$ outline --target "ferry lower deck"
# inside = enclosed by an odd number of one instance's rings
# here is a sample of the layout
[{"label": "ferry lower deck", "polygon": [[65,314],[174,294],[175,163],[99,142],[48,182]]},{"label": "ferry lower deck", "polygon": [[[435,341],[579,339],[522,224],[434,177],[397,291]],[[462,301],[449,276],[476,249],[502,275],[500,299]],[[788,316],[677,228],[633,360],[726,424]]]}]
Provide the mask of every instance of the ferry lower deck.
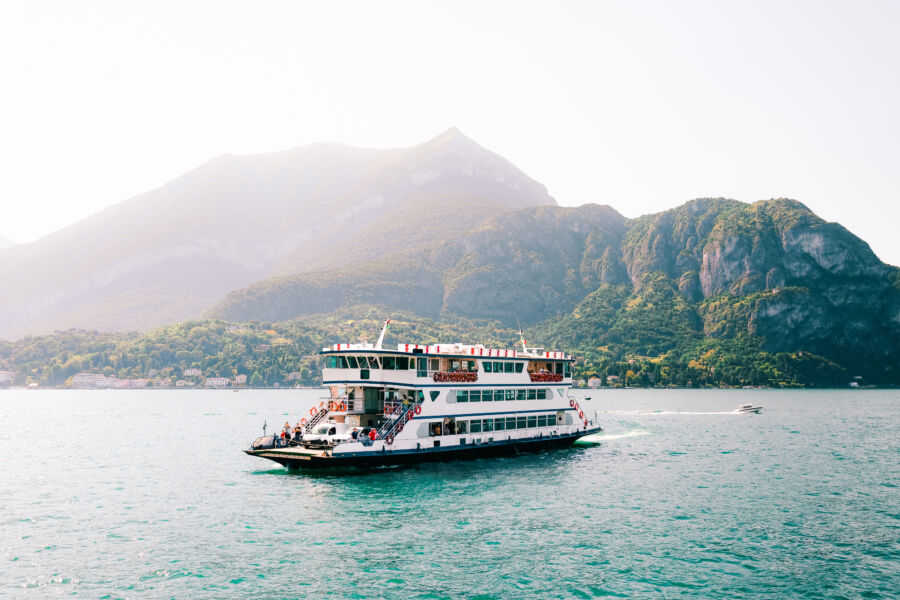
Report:
[{"label": "ferry lower deck", "polygon": [[502,439],[478,444],[451,445],[428,448],[390,450],[384,447],[379,450],[335,454],[331,449],[308,449],[301,446],[258,450],[248,449],[244,453],[274,461],[292,470],[329,468],[370,467],[480,458],[515,455],[519,453],[538,452],[571,446],[580,437],[601,431],[599,425],[573,433],[546,436],[540,435],[532,438]]}]

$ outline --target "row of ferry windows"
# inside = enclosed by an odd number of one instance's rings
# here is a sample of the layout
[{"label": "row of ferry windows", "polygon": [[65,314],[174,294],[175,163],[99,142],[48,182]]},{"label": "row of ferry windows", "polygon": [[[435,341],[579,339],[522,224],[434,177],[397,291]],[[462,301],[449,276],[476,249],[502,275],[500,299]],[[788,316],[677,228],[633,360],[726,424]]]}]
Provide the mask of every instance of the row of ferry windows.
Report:
[{"label": "row of ferry windows", "polygon": [[478,402],[501,401],[528,400],[545,400],[548,396],[548,389],[540,389],[493,390],[457,390],[455,396],[456,402]]},{"label": "row of ferry windows", "polygon": [[[326,368],[358,369],[415,370],[423,371],[428,370],[439,371],[439,359],[430,359],[430,365],[425,358],[413,358],[405,356],[396,357],[392,356],[377,357],[373,356],[356,356],[328,355],[326,359]],[[459,360],[455,359],[450,361],[450,371],[477,371],[477,362],[473,360]],[[518,363],[518,369],[514,372],[522,372],[523,363]],[[511,368],[506,372],[513,372]],[[503,372],[502,369],[495,372]]]},{"label": "row of ferry windows", "polygon": [[477,433],[531,428],[540,427],[553,426],[557,425],[557,416],[554,414],[544,415],[538,415],[494,418],[490,419],[476,419],[468,421],[456,421],[456,433]]},{"label": "row of ferry windows", "polygon": [[[423,371],[428,370],[435,371],[439,370],[439,359],[413,358],[403,356],[399,357],[385,356],[381,357],[367,356],[358,356],[328,355],[326,359],[326,368],[358,369],[415,370]],[[483,368],[485,373],[522,373],[524,368],[524,362],[504,361],[482,361]],[[466,360],[450,359],[450,371],[477,371],[477,362],[473,360]],[[570,377],[570,367],[568,363],[556,363],[556,372]]]}]

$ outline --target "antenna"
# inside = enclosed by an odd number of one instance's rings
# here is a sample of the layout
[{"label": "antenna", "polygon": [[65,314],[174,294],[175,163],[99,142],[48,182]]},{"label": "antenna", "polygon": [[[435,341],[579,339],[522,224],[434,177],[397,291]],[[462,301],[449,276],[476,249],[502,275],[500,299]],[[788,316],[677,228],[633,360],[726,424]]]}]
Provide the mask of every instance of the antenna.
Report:
[{"label": "antenna", "polygon": [[388,326],[390,322],[390,318],[387,318],[384,322],[383,326],[375,346],[375,349],[380,350],[382,349],[382,345]]},{"label": "antenna", "polygon": [[519,337],[520,337],[520,341],[522,345],[523,352],[528,353],[527,344],[527,340],[525,339],[524,332],[521,327],[517,313],[518,312],[514,312],[517,324]]}]

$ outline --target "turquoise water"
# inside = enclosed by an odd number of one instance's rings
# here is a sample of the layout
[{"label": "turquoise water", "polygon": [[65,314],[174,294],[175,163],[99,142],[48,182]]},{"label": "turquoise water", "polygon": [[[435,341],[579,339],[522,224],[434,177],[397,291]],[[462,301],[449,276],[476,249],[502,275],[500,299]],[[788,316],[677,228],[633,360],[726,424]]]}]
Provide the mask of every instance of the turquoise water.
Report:
[{"label": "turquoise water", "polygon": [[[273,426],[295,417],[320,394],[315,391],[118,391],[0,392],[0,596],[39,598],[64,595],[116,598],[172,597],[499,598],[897,598],[900,581],[900,393],[881,391],[621,391],[593,392],[587,406],[607,429],[590,443],[544,454],[335,474],[294,474],[239,452],[258,434],[264,418]],[[761,415],[728,414],[745,401],[764,405]]]}]

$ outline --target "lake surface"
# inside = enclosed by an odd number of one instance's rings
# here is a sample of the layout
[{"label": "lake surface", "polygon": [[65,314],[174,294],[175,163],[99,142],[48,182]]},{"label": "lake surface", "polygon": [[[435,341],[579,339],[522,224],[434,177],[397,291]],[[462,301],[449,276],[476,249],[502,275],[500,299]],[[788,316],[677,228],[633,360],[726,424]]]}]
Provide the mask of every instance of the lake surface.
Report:
[{"label": "lake surface", "polygon": [[[900,391],[592,391],[586,405],[606,429],[594,443],[542,454],[331,474],[289,473],[274,464],[239,452],[260,433],[264,419],[273,427],[295,419],[322,394],[317,391],[8,391],[0,392],[0,596],[40,598],[68,595],[111,598],[177,597],[492,598],[725,598],[897,598],[900,586]],[[728,412],[745,401],[765,406],[761,415],[735,415]]]}]

